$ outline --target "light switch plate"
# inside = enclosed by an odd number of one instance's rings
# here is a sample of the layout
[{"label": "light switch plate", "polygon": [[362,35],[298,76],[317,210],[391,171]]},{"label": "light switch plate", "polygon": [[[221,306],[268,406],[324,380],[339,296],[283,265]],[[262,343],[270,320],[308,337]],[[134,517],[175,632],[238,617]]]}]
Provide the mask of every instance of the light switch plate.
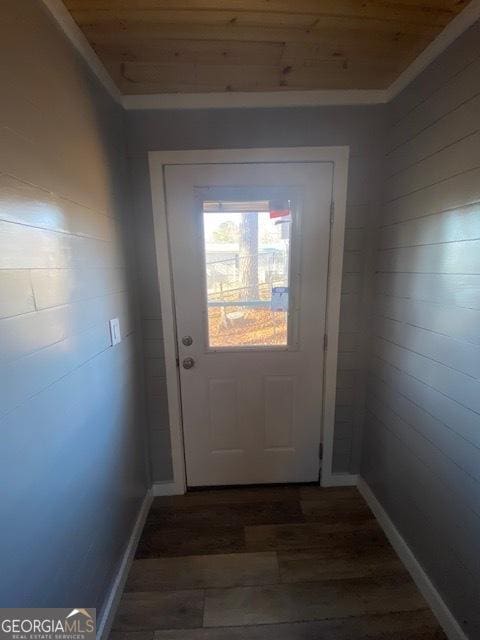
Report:
[{"label": "light switch plate", "polygon": [[111,341],[111,345],[114,346],[121,342],[121,335],[119,319],[117,318],[109,320]]}]

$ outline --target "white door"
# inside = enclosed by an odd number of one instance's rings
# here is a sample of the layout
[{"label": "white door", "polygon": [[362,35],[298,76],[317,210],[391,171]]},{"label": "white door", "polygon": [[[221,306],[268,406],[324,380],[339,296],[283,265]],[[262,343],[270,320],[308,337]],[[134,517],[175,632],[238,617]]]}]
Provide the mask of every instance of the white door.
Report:
[{"label": "white door", "polygon": [[188,486],[318,481],[324,366],[324,343],[333,164],[326,162],[307,163],[210,164],[165,166],[167,210],[176,318],[187,478]]}]

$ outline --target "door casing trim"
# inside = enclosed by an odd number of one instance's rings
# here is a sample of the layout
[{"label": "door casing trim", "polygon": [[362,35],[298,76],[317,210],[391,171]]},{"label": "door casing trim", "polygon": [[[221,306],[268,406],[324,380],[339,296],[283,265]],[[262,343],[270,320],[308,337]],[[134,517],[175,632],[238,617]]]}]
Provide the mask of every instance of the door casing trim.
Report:
[{"label": "door casing trim", "polygon": [[327,290],[326,327],[328,342],[324,364],[322,433],[323,455],[321,466],[321,486],[333,486],[337,484],[336,477],[345,474],[334,474],[332,469],[339,325],[348,174],[349,147],[345,146],[329,147],[308,147],[156,151],[149,151],[149,160],[157,273],[160,293],[165,358],[167,393],[172,454],[173,482],[172,491],[182,495],[187,489],[181,405],[179,372],[177,364],[177,351],[175,309],[167,215],[164,168],[168,165],[215,164],[318,162],[329,162],[333,164],[333,178],[332,193],[334,212],[331,228]]}]

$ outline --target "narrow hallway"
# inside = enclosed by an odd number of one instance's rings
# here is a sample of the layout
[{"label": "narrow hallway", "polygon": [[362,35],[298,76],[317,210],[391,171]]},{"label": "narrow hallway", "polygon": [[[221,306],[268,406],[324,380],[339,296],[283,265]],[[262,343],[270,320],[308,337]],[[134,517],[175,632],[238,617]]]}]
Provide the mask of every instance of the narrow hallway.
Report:
[{"label": "narrow hallway", "polygon": [[127,582],[111,635],[111,640],[248,640],[328,640],[381,639],[440,640],[446,637],[358,491],[353,488],[320,489],[314,486],[283,486],[279,487],[222,489],[192,492],[184,496],[156,498],[150,511]]}]

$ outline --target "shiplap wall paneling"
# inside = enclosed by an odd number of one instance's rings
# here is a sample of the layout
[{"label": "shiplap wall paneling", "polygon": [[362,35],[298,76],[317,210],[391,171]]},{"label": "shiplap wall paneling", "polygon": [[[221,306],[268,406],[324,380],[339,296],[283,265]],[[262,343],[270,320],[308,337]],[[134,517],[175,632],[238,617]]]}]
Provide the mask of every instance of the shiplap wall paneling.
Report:
[{"label": "shiplap wall paneling", "polygon": [[361,471],[470,638],[480,637],[480,590],[480,298],[480,67],[479,26],[478,22],[396,99],[389,109],[390,122],[385,163],[384,206],[378,234],[377,271],[374,278],[375,300],[367,399],[367,414]]},{"label": "shiplap wall paneling", "polygon": [[[0,24],[2,92],[0,144],[0,402],[2,520],[9,524],[0,531],[1,566],[0,599],[2,606],[69,607],[74,602],[96,608],[99,619],[147,487],[137,356],[135,310],[131,272],[131,250],[125,239],[129,213],[127,188],[128,180],[122,111],[97,83],[40,2],[4,0]],[[116,348],[111,348],[108,320],[119,317],[123,340]]]}]

